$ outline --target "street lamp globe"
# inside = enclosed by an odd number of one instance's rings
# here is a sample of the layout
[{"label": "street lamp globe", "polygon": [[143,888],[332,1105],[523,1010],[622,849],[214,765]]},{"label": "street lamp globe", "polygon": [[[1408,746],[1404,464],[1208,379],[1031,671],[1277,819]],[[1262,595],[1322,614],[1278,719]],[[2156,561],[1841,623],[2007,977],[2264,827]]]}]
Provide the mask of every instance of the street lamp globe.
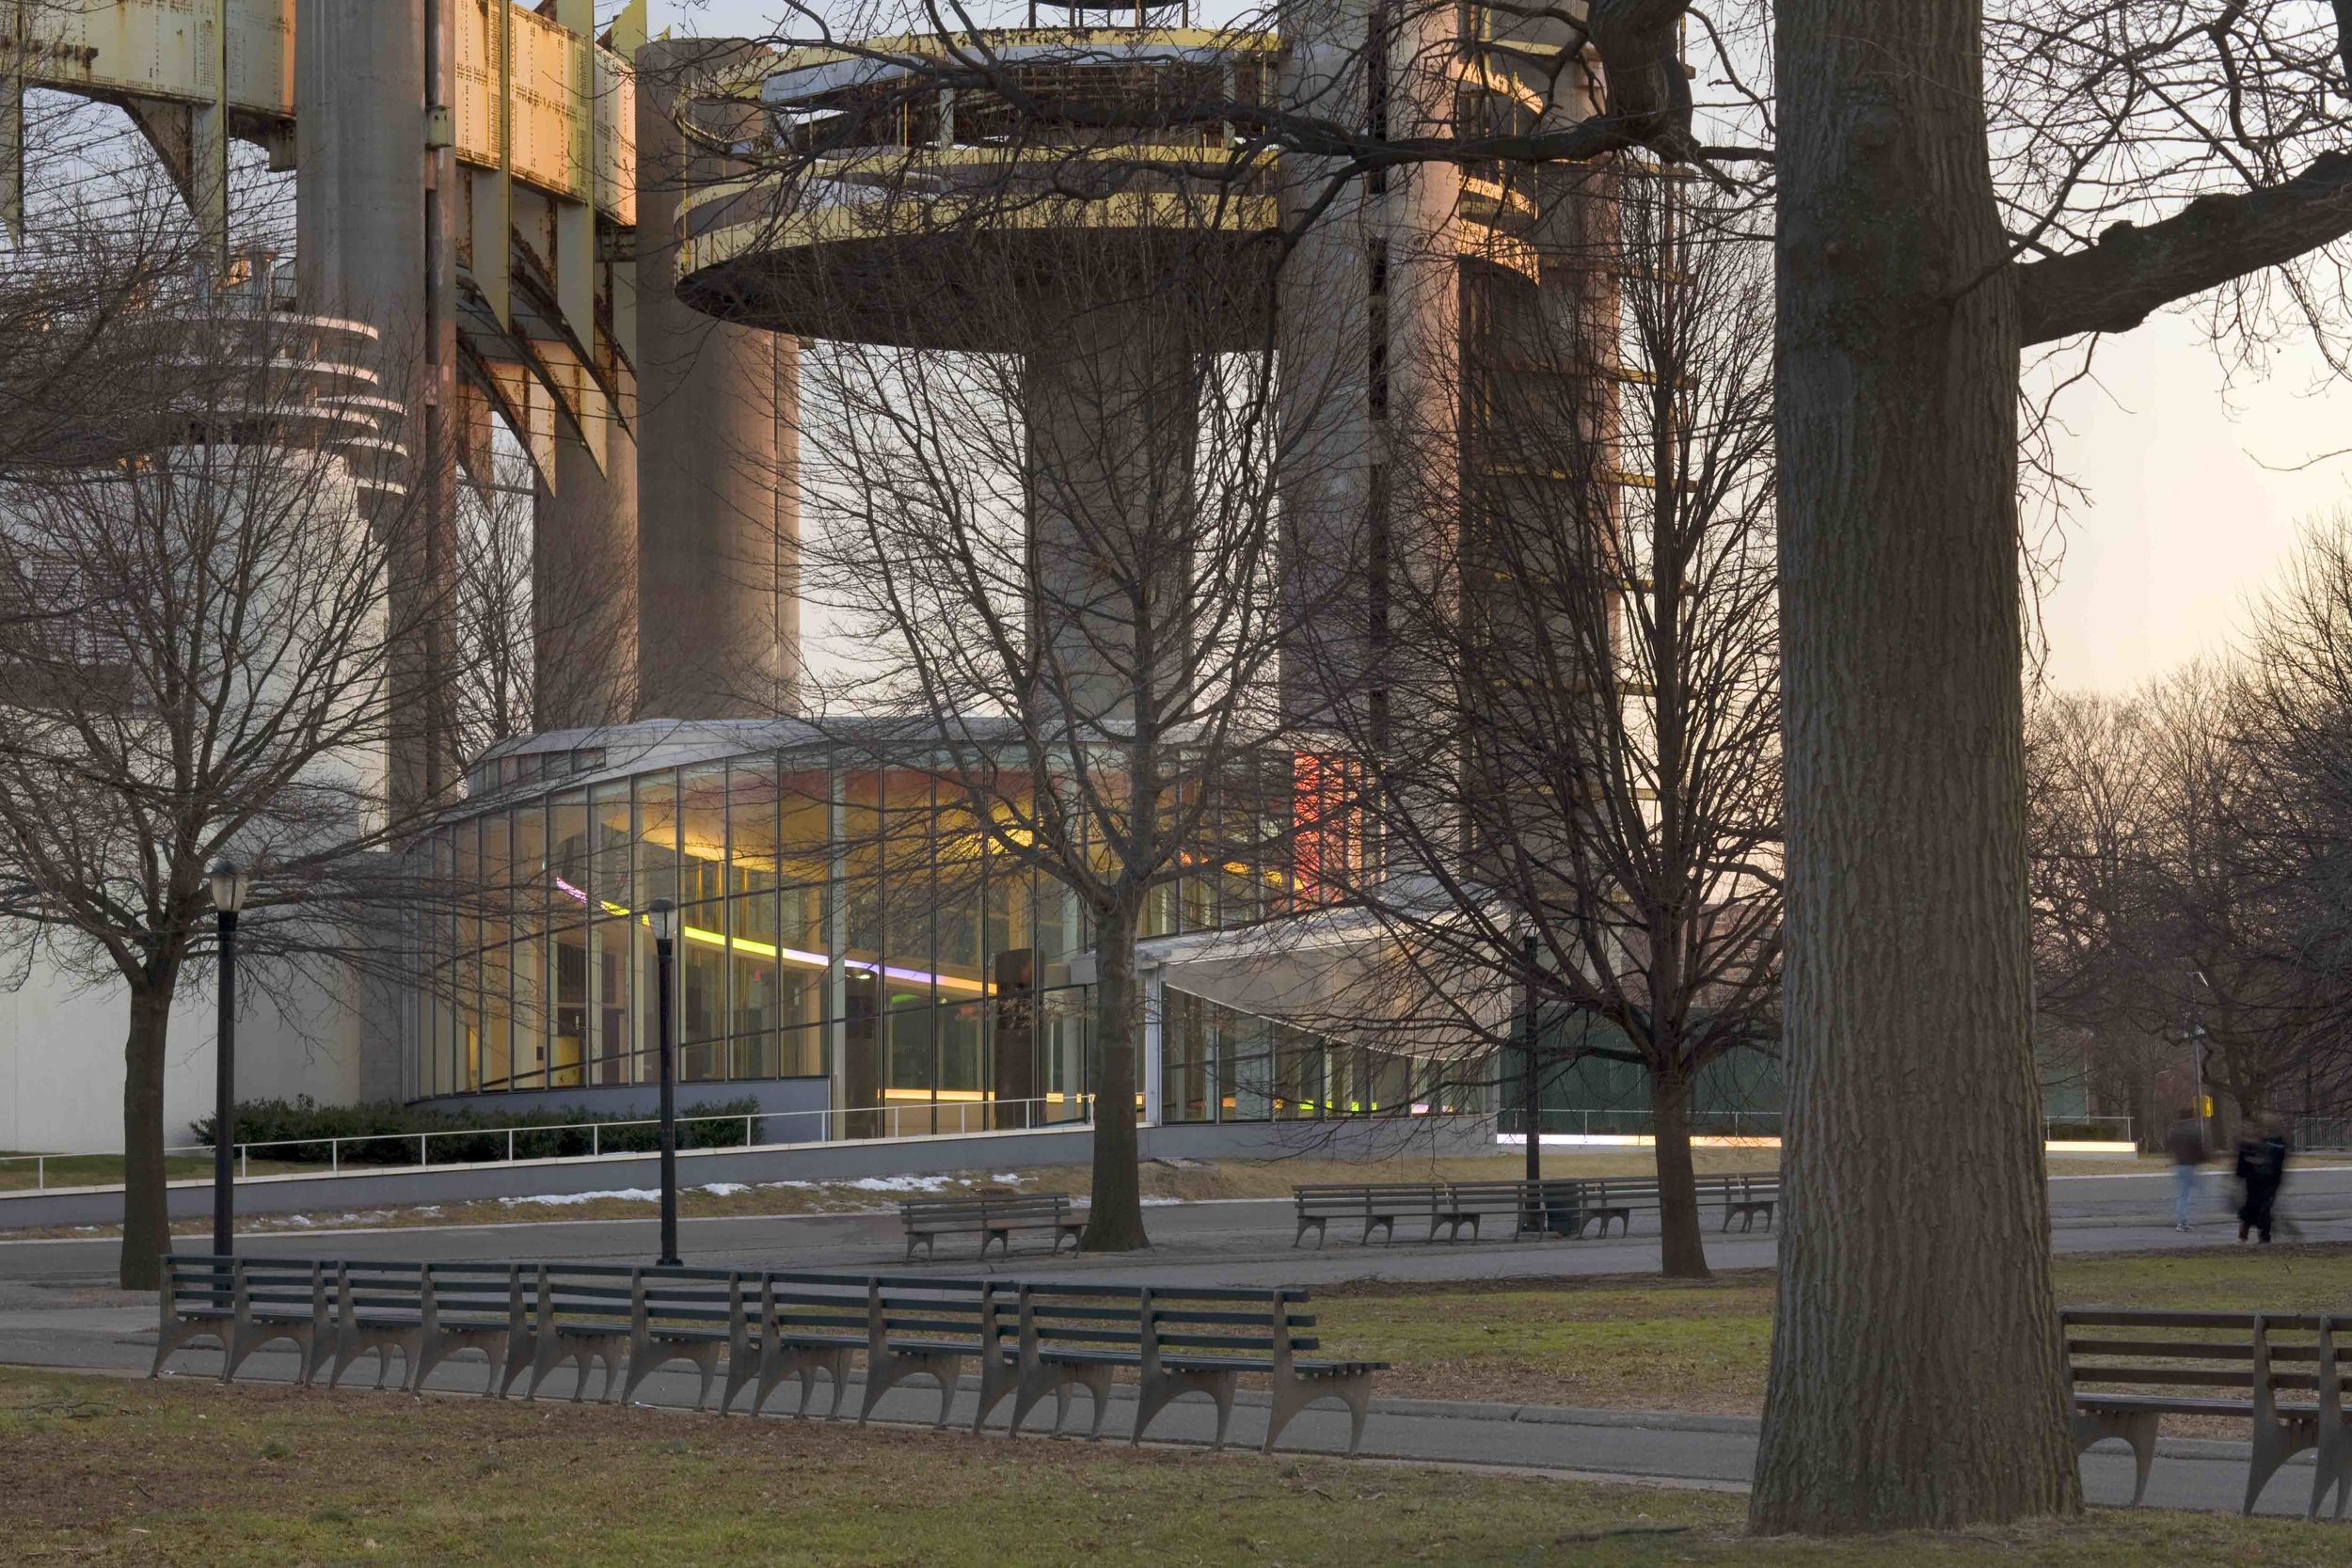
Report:
[{"label": "street lamp globe", "polygon": [[209,872],[211,898],[216,912],[237,914],[246,900],[250,885],[250,877],[238,863],[230,860],[223,859],[215,863]]},{"label": "street lamp globe", "polygon": [[648,908],[649,920],[653,934],[659,942],[668,942],[675,939],[677,928],[677,916],[675,905],[665,896],[652,901]]}]

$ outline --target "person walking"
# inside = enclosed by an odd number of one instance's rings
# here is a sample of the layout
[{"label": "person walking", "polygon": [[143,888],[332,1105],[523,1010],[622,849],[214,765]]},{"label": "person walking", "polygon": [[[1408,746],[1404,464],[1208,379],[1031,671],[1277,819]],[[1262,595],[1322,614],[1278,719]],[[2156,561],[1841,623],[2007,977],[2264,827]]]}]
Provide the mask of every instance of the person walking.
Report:
[{"label": "person walking", "polygon": [[2166,1146],[2173,1163],[2176,1230],[2184,1232],[2190,1230],[2192,1210],[2200,1189],[2201,1167],[2211,1155],[2202,1121],[2190,1109],[2183,1108],[2166,1136]]},{"label": "person walking", "polygon": [[2247,1241],[2249,1230],[2258,1234],[2262,1244],[2272,1241],[2276,1199],[2282,1181],[2289,1150],[2284,1133],[2276,1122],[2266,1118],[2238,1143],[2235,1171],[2245,1192],[2239,1213],[2240,1221],[2239,1241]]}]

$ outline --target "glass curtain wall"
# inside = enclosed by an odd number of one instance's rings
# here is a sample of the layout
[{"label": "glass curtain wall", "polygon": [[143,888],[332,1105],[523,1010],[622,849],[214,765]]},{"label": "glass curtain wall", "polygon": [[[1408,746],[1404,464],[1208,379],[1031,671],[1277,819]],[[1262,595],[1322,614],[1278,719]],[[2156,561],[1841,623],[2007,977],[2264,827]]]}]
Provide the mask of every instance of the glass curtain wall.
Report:
[{"label": "glass curtain wall", "polygon": [[[411,1081],[431,1096],[643,1085],[657,1078],[655,956],[644,911],[657,897],[679,904],[675,1037],[682,1082],[830,1077],[835,1136],[880,1136],[1041,1125],[1089,1115],[1088,991],[1068,979],[1089,937],[1080,909],[1063,889],[1016,863],[938,768],[851,765],[820,750],[755,753],[601,779],[548,776],[548,792],[452,822],[432,836],[428,863],[453,894],[425,922],[427,993],[413,1013]],[[1148,935],[1249,924],[1294,907],[1281,847],[1296,823],[1288,760],[1238,774],[1203,804],[1219,847],[1152,905]],[[1206,1025],[1201,1047],[1184,1049],[1186,1086],[1169,1089],[1172,1118],[1319,1114],[1349,1069],[1317,1065],[1311,1082],[1298,1049],[1251,1047],[1238,1027]],[[1392,1103],[1402,1092],[1364,1068],[1352,1096]]]},{"label": "glass curtain wall", "polygon": [[1224,1122],[1324,1118],[1359,1115],[1431,1115],[1470,1110],[1463,1088],[1444,1065],[1374,1047],[1348,1043],[1219,1004],[1172,986],[1163,987],[1161,1006],[1162,1117],[1167,1122]]}]

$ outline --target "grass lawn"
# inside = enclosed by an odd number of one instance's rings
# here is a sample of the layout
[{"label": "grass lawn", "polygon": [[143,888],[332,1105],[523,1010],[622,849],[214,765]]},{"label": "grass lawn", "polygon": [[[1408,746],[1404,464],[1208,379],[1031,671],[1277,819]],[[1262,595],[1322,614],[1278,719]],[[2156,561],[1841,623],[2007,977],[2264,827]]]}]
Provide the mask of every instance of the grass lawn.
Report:
[{"label": "grass lawn", "polygon": [[727,1420],[672,1412],[238,1388],[0,1370],[0,1521],[13,1564],[183,1564],[193,1568],[288,1568],[307,1564],[562,1564],[565,1568],[642,1568],[644,1563],[1133,1567],[1234,1563],[1372,1568],[1387,1563],[1640,1565],[1672,1563],[1838,1568],[1915,1562],[2125,1568],[2152,1562],[2226,1561],[2334,1568],[2352,1538],[2337,1528],[2221,1516],[2104,1512],[2072,1523],[1940,1538],[1885,1537],[1834,1543],[1741,1540],[1739,1497],[1391,1466],[888,1432],[776,1420]]},{"label": "grass lawn", "polygon": [[[1591,1406],[1751,1413],[1760,1410],[1770,1347],[1772,1280],[1770,1271],[1733,1271],[1693,1285],[1631,1275],[1524,1285],[1514,1282],[1433,1289],[1375,1282],[1317,1288],[1314,1304],[1325,1346],[1332,1353],[1389,1360],[1381,1390],[1395,1394]],[[2062,1305],[2344,1310],[2352,1302],[2352,1246],[2329,1243],[2182,1254],[2119,1255],[2055,1260],[2056,1283]]]}]

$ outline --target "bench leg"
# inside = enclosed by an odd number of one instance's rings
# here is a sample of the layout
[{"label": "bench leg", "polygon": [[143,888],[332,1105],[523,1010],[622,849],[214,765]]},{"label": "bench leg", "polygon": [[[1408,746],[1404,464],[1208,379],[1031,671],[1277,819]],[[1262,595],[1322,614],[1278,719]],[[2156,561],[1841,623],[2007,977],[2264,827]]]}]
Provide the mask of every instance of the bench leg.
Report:
[{"label": "bench leg", "polygon": [[2112,1437],[2126,1441],[2133,1449],[2136,1464],[2136,1485],[2131,1506],[2138,1506],[2143,1498],[2154,1454],[2160,1418],[2153,1411],[2076,1411],[2072,1422],[2074,1446],[2078,1455],[2102,1439]]},{"label": "bench leg", "polygon": [[824,1354],[821,1358],[813,1358],[803,1377],[803,1413],[806,1413],[806,1406],[814,1392],[814,1373],[819,1370],[826,1373],[830,1386],[830,1399],[825,1419],[846,1418],[846,1386],[853,1353],[847,1350],[834,1350]]},{"label": "bench leg", "polygon": [[[1031,1412],[1050,1393],[1057,1403],[1049,1435],[1061,1435],[1067,1423],[1073,1386],[1082,1381],[1084,1370],[1073,1366],[1042,1365],[1022,1380],[1014,1394],[1014,1407],[1007,1436],[1016,1436]],[[1095,1434],[1099,1434],[1104,1390],[1096,1392]]]},{"label": "bench leg", "polygon": [[2261,1494],[2280,1467],[2304,1449],[2315,1447],[2319,1438],[2315,1422],[2308,1419],[2285,1419],[2266,1427],[2258,1424],[2254,1433],[2243,1513],[2249,1515]]},{"label": "bench leg", "polygon": [[2313,1485],[2306,1519],[2315,1520],[2330,1488],[2336,1492],[2334,1517],[2340,1520],[2344,1517],[2348,1491],[2352,1493],[2352,1433],[2341,1428],[2332,1436],[2321,1442],[2315,1460]]},{"label": "bench leg", "polygon": [[791,1354],[772,1346],[764,1349],[755,1375],[751,1380],[755,1389],[747,1412],[755,1418],[761,1414],[776,1389],[787,1377],[792,1375],[797,1362]]},{"label": "bench leg", "polygon": [[1050,1370],[1041,1368],[1038,1372],[1024,1377],[1014,1391],[1014,1404],[1007,1433],[1009,1438],[1017,1436],[1028,1415],[1046,1393],[1053,1392],[1057,1396],[1060,1413],[1066,1414],[1068,1394],[1059,1378],[1049,1375]]},{"label": "bench leg", "polygon": [[1074,1382],[1089,1393],[1091,1421],[1087,1436],[1089,1442],[1100,1440],[1114,1382],[1113,1369],[1107,1366],[1085,1368],[1078,1370]]},{"label": "bench leg", "polygon": [[[395,1389],[405,1389],[413,1377],[417,1355],[408,1336],[405,1334],[379,1340],[376,1348],[378,1355],[378,1375],[374,1386],[376,1391],[385,1391],[388,1386]],[[389,1382],[389,1364],[391,1355],[396,1350],[402,1356],[402,1379],[397,1385]]]},{"label": "bench leg", "polygon": [[636,1394],[642,1384],[658,1368],[678,1358],[675,1353],[666,1350],[657,1354],[649,1345],[633,1344],[630,1351],[621,1403],[634,1403]]},{"label": "bench leg", "polygon": [[961,1373],[961,1354],[890,1355],[878,1366],[869,1361],[864,1402],[858,1424],[865,1425],[887,1391],[911,1376],[930,1376],[941,1386],[942,1401],[935,1426],[944,1428]]},{"label": "bench leg", "polygon": [[980,1370],[980,1386],[972,1429],[974,1435],[980,1435],[987,1418],[1007,1396],[1015,1393],[1020,1381],[1017,1365],[1009,1365],[1002,1354],[1001,1346],[993,1345],[983,1351]]},{"label": "bench leg", "polygon": [[1368,1418],[1368,1406],[1372,1379],[1366,1374],[1311,1380],[1295,1378],[1277,1388],[1270,1412],[1268,1429],[1262,1451],[1271,1452],[1279,1436],[1295,1416],[1321,1399],[1337,1399],[1345,1402],[1351,1413],[1351,1439],[1347,1452],[1353,1456],[1359,1447]]},{"label": "bench leg", "polygon": [[224,1386],[230,1384],[238,1369],[254,1351],[282,1338],[294,1342],[307,1367],[315,1340],[312,1332],[288,1324],[246,1323],[234,1328],[225,1342],[227,1347],[220,1381]]},{"label": "bench leg", "polygon": [[1217,1418],[1214,1447],[1224,1447],[1238,1381],[1237,1372],[1187,1371],[1163,1373],[1139,1391],[1136,1426],[1131,1435],[1131,1447],[1139,1444],[1152,1421],[1174,1400],[1189,1392],[1205,1392],[1216,1402]]},{"label": "bench leg", "polygon": [[730,1413],[739,1396],[745,1387],[763,1380],[767,1360],[765,1356],[755,1362],[738,1357],[731,1349],[727,1365],[727,1373],[718,1412],[723,1418]]},{"label": "bench leg", "polygon": [[334,1342],[313,1331],[311,1343],[307,1349],[300,1382],[304,1387],[315,1386],[318,1374],[328,1367],[334,1358]]},{"label": "bench leg", "polygon": [[[485,1356],[485,1379],[483,1398],[500,1397],[505,1364],[511,1357],[513,1347],[504,1335],[480,1346]],[[420,1368],[411,1390],[420,1397],[425,1378],[451,1353],[437,1347],[421,1359]]]},{"label": "bench leg", "polygon": [[220,1343],[225,1353],[229,1340],[228,1325],[200,1323],[175,1325],[159,1333],[157,1351],[149,1376],[157,1379],[167,1359],[181,1349],[199,1338],[212,1338]]},{"label": "bench leg", "polygon": [[534,1336],[517,1341],[510,1347],[501,1369],[494,1380],[497,1397],[503,1399],[511,1397],[515,1386],[528,1376],[532,1380],[526,1389],[526,1399],[534,1399],[539,1372],[540,1344]]}]

